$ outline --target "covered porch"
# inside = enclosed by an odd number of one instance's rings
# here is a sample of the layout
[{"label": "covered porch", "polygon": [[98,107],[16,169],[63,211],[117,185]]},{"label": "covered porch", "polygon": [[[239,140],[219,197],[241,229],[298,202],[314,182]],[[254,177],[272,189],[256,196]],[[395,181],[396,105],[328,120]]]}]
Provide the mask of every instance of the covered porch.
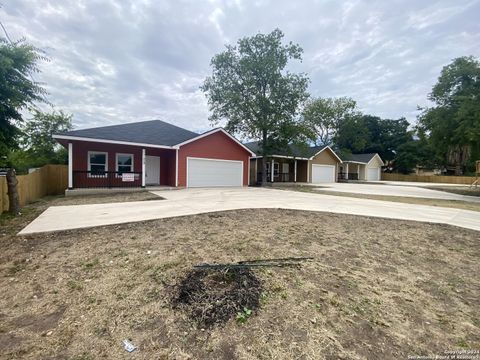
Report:
[{"label": "covered porch", "polygon": [[[266,181],[270,183],[282,182],[283,183],[307,182],[308,174],[308,160],[290,157],[283,157],[275,156],[266,158]],[[251,158],[250,169],[250,184],[253,185],[262,183],[262,157]]]},{"label": "covered porch", "polygon": [[177,156],[178,150],[155,147],[144,147],[121,144],[112,144],[82,141],[72,141],[67,144],[69,158],[68,163],[68,189],[124,189],[144,188],[148,186],[167,186],[172,187],[177,186]]},{"label": "covered porch", "polygon": [[362,178],[363,178],[363,174],[365,173],[365,168],[366,164],[358,162],[345,162],[340,165],[339,170],[338,179],[341,180],[358,180]]}]

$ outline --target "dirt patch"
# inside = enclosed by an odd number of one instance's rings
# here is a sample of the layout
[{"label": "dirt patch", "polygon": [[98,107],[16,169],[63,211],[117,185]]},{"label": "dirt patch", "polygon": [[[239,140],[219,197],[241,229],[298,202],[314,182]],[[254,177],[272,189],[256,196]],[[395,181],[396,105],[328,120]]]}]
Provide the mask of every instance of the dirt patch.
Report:
[{"label": "dirt patch", "polygon": [[[222,212],[44,234],[16,236],[20,222],[5,222],[9,230],[1,237],[0,268],[0,358],[13,359],[119,359],[123,358],[222,359],[404,359],[411,355],[430,355],[453,349],[480,349],[480,263],[479,232],[443,225],[316,212],[269,209],[256,209]],[[258,309],[243,324],[236,320],[236,313],[220,326],[205,327],[203,331],[187,310],[172,308],[173,286],[182,282],[196,263],[234,263],[247,259],[314,256],[315,260],[306,262],[299,268],[261,268],[254,272],[262,286]],[[120,343],[128,337],[138,348],[137,353],[127,354]],[[38,328],[31,326],[33,318],[46,322]],[[15,325],[16,318],[22,320],[23,326]],[[24,215],[34,211],[27,206]],[[64,312],[57,312],[64,305]]]},{"label": "dirt patch", "polygon": [[12,325],[16,328],[28,328],[35,332],[44,332],[51,329],[55,328],[62,317],[66,309],[66,306],[62,305],[52,312],[51,313],[35,315],[33,314],[27,314],[20,316],[16,318],[11,321]]},{"label": "dirt patch", "polygon": [[176,287],[176,295],[172,298],[172,303],[175,308],[181,309],[187,312],[190,318],[194,320],[200,327],[211,327],[218,324],[223,324],[237,315],[246,317],[250,315],[250,311],[254,311],[259,307],[260,295],[262,291],[262,286],[260,281],[250,269],[246,268],[234,268],[236,269],[214,270],[196,269],[187,273]]}]

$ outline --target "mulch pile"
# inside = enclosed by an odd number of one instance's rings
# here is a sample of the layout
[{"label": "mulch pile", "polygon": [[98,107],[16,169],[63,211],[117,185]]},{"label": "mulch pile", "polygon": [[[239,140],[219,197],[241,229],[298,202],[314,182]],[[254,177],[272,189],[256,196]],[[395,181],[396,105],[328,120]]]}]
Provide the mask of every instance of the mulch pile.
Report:
[{"label": "mulch pile", "polygon": [[250,269],[246,268],[240,268],[236,269],[225,269],[221,270],[203,269],[196,269],[187,273],[185,277],[177,286],[175,295],[172,300],[173,308],[180,308],[187,312],[189,316],[200,326],[206,328],[225,323],[230,319],[236,316],[238,312],[242,312],[246,308],[255,311],[259,306],[259,301],[262,290],[262,285],[260,281]]}]

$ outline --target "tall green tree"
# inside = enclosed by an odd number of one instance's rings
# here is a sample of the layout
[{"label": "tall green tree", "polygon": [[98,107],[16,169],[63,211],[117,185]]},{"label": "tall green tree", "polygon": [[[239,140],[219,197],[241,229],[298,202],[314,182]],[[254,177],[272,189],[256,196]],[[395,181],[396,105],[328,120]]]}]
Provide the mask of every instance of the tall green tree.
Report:
[{"label": "tall green tree", "polygon": [[380,117],[369,115],[358,115],[350,117],[340,123],[334,140],[337,147],[343,150],[346,150],[352,153],[377,153],[385,160],[392,160],[397,156],[400,146],[414,139],[414,131],[409,129],[409,122],[403,118],[397,120],[389,119],[381,119]]},{"label": "tall green tree", "polygon": [[265,158],[276,148],[292,142],[303,142],[311,135],[298,116],[304,103],[308,97],[307,88],[309,80],[304,73],[295,74],[285,70],[290,60],[296,60],[301,61],[303,50],[299,45],[291,43],[283,44],[284,34],[278,29],[268,34],[258,34],[254,36],[240,39],[235,46],[227,45],[226,50],[214,56],[211,61],[212,73],[204,82],[201,88],[206,94],[211,113],[210,120],[214,125],[226,120],[225,129],[231,133],[237,133],[247,138],[260,140],[261,154],[263,156],[262,179],[266,183],[266,166]]},{"label": "tall green tree", "polygon": [[439,165],[431,145],[425,137],[421,136],[420,137],[416,136],[417,137],[402,144],[400,144],[396,150],[394,161],[394,171],[409,174],[418,165],[424,166],[428,168],[433,168]]},{"label": "tall green tree", "polygon": [[435,105],[429,108],[424,108],[418,120],[418,128],[428,136],[439,157],[443,159],[444,164],[453,166],[473,169],[474,160],[480,159],[480,63],[478,59],[470,56],[453,59],[452,63],[443,68],[437,82],[428,97]]},{"label": "tall green tree", "polygon": [[334,142],[336,147],[344,152],[357,153],[365,152],[365,150],[371,141],[371,135],[364,116],[353,116],[345,119],[339,125],[335,132]]},{"label": "tall green tree", "polygon": [[5,39],[0,38],[0,159],[4,159],[10,150],[18,147],[18,134],[19,136],[18,124],[23,123],[22,111],[30,107],[36,102],[45,102],[46,91],[38,83],[33,80],[32,75],[39,71],[37,64],[39,60],[45,59],[41,52],[36,48],[22,41],[11,43]]},{"label": "tall green tree", "polygon": [[66,150],[62,147],[53,139],[52,134],[64,132],[72,129],[72,115],[64,113],[63,111],[42,112],[38,110],[33,110],[33,117],[21,125],[19,140],[21,148],[10,153],[8,158],[17,170],[24,171],[32,167],[39,167],[48,164],[61,164],[66,163],[67,157]]},{"label": "tall green tree", "polygon": [[316,145],[332,145],[333,140],[342,122],[358,114],[356,107],[356,103],[353,99],[346,97],[342,97],[338,98],[317,98],[308,100],[303,112],[303,116],[306,122],[313,130],[315,134],[315,141]]}]

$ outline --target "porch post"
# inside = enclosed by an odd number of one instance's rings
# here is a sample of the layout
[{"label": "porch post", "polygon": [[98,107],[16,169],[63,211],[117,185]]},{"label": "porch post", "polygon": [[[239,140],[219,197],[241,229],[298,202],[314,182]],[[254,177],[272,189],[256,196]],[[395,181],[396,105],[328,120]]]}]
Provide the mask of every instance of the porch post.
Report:
[{"label": "porch post", "polygon": [[348,180],[349,167],[349,163],[346,163],[346,174],[345,179]]},{"label": "porch post", "polygon": [[274,160],[272,157],[271,164],[271,181],[273,184],[274,180]]},{"label": "porch post", "polygon": [[68,189],[73,189],[73,143],[69,142],[68,145]]},{"label": "porch post", "polygon": [[142,185],[141,185],[143,189],[145,186],[145,176],[146,158],[146,151],[144,147],[142,150]]},{"label": "porch post", "polygon": [[310,180],[310,162],[311,161],[307,160],[307,181],[308,183],[312,182]]},{"label": "porch post", "polygon": [[297,180],[297,161],[295,158],[294,165],[294,182],[298,181]]},{"label": "porch post", "polygon": [[178,147],[176,150],[176,156],[175,173],[175,187],[178,187]]},{"label": "porch post", "polygon": [[361,165],[357,164],[357,180],[360,180],[359,171],[360,166]]}]

